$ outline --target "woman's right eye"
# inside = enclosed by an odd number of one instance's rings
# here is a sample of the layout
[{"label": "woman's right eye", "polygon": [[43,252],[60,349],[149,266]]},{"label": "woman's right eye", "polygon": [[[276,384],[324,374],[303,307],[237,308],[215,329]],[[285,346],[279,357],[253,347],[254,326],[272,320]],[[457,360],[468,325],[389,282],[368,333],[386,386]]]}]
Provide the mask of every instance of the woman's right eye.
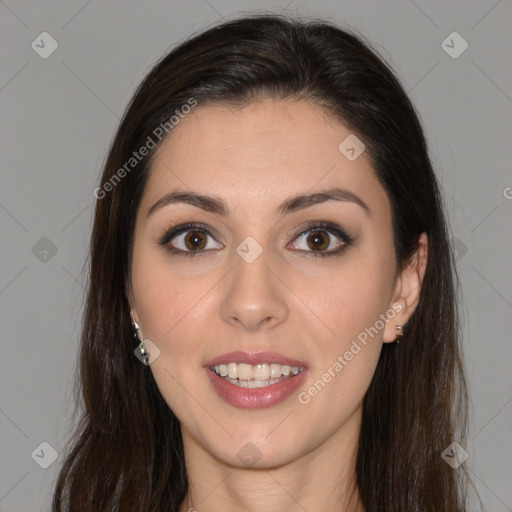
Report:
[{"label": "woman's right eye", "polygon": [[221,244],[216,245],[209,243],[208,237],[215,240],[205,225],[191,224],[193,225],[179,226],[166,232],[159,242],[166,247],[171,252],[186,256],[196,256],[208,250],[223,248]]}]

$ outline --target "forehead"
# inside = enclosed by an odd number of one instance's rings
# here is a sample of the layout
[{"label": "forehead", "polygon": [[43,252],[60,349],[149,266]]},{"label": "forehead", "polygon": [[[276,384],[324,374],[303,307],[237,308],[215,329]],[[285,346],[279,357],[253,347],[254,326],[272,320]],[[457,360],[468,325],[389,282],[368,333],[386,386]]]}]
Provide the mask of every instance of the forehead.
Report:
[{"label": "forehead", "polygon": [[287,196],[337,186],[341,186],[358,195],[366,197],[368,202],[384,212],[388,207],[386,194],[376,177],[365,151],[353,161],[338,147],[352,134],[347,127],[327,115],[318,106],[306,101],[268,99],[252,103],[243,108],[200,104],[181,120],[157,150],[142,202],[155,201],[168,190],[179,188],[223,197],[236,208],[242,200],[248,206],[271,207]]}]

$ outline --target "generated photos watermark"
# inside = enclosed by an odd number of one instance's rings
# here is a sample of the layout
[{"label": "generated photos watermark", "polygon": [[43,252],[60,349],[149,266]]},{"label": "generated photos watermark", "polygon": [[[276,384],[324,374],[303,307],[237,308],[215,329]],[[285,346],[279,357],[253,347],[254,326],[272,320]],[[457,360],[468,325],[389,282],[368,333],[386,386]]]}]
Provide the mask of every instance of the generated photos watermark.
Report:
[{"label": "generated photos watermark", "polygon": [[298,401],[303,405],[309,404],[314,397],[325,388],[327,384],[341,372],[357,354],[361,352],[362,348],[382,330],[388,322],[394,318],[403,308],[402,303],[395,303],[385,313],[380,315],[378,320],[371,326],[358,334],[357,339],[353,340],[349,349],[345,351],[342,355],[338,355],[336,359],[315,383],[305,391],[298,393]]},{"label": "generated photos watermark", "polygon": [[198,104],[197,100],[193,98],[189,98],[187,102],[175,110],[173,115],[166,121],[162,123],[153,130],[152,135],[149,135],[144,143],[138,150],[133,152],[132,156],[100,187],[94,189],[93,194],[96,199],[102,199],[106,197],[107,193],[112,191],[119,182],[136,167],[138,163],[144,159],[156,145],[160,142],[179,124],[180,120],[190,113]]}]

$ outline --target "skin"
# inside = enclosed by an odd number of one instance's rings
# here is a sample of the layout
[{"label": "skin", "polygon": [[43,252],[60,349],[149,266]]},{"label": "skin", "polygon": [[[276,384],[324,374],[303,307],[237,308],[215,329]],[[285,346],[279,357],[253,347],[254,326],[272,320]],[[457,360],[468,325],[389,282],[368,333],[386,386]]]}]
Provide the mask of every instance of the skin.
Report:
[{"label": "skin", "polygon": [[[395,260],[389,199],[374,173],[365,152],[350,162],[337,147],[352,132],[309,102],[265,99],[241,109],[200,105],[185,117],[159,148],[137,213],[131,281],[126,288],[132,316],[140,325],[143,337],[152,341],[161,352],[150,367],[162,395],[181,423],[190,490],[179,511],[307,511],[327,510],[364,511],[355,482],[355,463],[363,399],[375,370],[382,344],[396,340],[396,326],[405,324],[416,306],[426,263],[427,239],[422,233],[416,255],[404,268],[398,268]],[[307,363],[308,376],[297,392],[273,407],[250,410],[235,408],[216,395],[202,367],[209,359],[234,350],[253,352],[272,350]],[[310,388],[351,345],[358,335],[394,306],[402,309],[364,347],[323,389],[306,404],[299,403],[297,394]],[[203,235],[206,245],[201,255],[189,257],[171,253],[157,241],[167,229],[188,222],[202,222],[211,228],[212,235]],[[340,255],[313,258],[315,243],[298,236],[309,221],[331,221],[355,239]],[[315,192],[337,186],[355,193],[368,207],[370,212],[353,202],[328,201],[281,217],[275,213],[278,205],[291,196]],[[147,217],[148,209],[164,195],[175,189],[217,196],[225,200],[231,212],[226,218],[185,203],[170,204]],[[262,254],[249,265],[234,250],[249,235],[261,245]],[[236,454],[250,441],[262,454],[255,467],[245,467]],[[334,233],[324,232],[327,253],[342,244]],[[168,244],[184,250],[193,248],[181,233]]]}]

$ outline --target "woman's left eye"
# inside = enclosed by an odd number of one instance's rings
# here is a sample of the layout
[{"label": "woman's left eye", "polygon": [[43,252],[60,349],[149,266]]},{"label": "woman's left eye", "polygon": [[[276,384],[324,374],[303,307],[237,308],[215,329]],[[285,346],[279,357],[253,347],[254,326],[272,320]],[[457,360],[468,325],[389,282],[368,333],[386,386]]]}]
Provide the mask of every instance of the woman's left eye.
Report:
[{"label": "woman's left eye", "polygon": [[[288,246],[313,257],[337,255],[352,243],[353,239],[339,227],[334,224],[323,222],[312,224],[306,229],[301,231]],[[215,239],[210,233],[207,226],[202,224],[187,224],[170,229],[159,239],[159,243],[164,246],[172,253],[185,256],[199,256],[212,249],[222,249],[221,243],[211,247],[208,241],[208,237]]]},{"label": "woman's left eye", "polygon": [[[315,225],[300,233],[294,240],[299,240],[299,244],[292,242],[294,248],[298,249],[313,257],[321,257],[339,254],[353,242],[352,238],[337,226],[329,223],[321,223]],[[300,243],[305,243],[307,247],[305,249],[300,247]],[[333,239],[333,235],[337,240]],[[308,251],[308,246],[311,250]]]}]

